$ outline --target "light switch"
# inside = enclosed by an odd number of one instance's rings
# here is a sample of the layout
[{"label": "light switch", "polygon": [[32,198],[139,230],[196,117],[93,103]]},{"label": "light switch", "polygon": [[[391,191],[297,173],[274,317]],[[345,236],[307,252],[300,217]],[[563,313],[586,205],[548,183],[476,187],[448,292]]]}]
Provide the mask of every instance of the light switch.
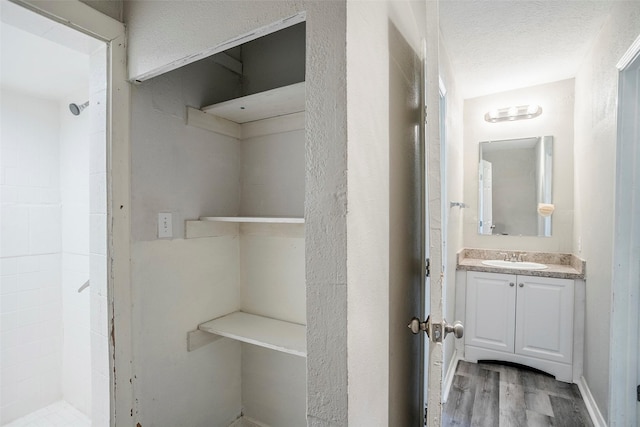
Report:
[{"label": "light switch", "polygon": [[158,238],[171,238],[173,229],[172,226],[172,213],[158,213]]}]

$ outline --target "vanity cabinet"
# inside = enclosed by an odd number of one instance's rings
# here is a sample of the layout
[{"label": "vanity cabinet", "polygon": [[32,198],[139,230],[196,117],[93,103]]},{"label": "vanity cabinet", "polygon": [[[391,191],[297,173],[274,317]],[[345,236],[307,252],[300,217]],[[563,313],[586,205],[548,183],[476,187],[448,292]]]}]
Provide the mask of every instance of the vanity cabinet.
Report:
[{"label": "vanity cabinet", "polygon": [[566,279],[509,274],[468,271],[466,285],[465,358],[473,362],[480,360],[497,360],[518,363],[536,368],[554,374],[558,380],[572,382],[574,331],[574,280]]}]

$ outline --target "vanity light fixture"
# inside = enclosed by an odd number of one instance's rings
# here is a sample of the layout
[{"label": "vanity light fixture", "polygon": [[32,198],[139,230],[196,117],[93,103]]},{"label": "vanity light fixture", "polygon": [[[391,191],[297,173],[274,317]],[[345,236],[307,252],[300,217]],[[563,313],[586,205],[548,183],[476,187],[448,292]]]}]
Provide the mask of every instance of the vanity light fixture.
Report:
[{"label": "vanity light fixture", "polygon": [[484,116],[485,121],[493,123],[503,121],[510,121],[535,118],[542,113],[542,108],[538,105],[532,104],[530,105],[526,105],[507,107],[498,109],[494,109],[486,113]]}]

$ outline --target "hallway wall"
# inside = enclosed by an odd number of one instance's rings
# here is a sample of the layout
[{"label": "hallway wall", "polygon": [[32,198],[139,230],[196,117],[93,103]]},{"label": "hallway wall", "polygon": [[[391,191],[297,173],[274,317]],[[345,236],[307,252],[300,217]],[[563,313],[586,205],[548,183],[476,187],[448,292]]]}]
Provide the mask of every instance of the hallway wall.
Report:
[{"label": "hallway wall", "polygon": [[640,2],[633,1],[614,2],[611,15],[598,36],[575,78],[575,145],[574,149],[575,165],[575,220],[573,236],[573,252],[585,259],[587,264],[584,369],[584,377],[605,420],[609,417],[609,387],[615,384],[616,378],[610,378],[609,341],[611,302],[611,287],[613,263],[614,205],[614,195],[616,159],[617,93],[618,71],[615,66],[622,56],[640,34]]}]

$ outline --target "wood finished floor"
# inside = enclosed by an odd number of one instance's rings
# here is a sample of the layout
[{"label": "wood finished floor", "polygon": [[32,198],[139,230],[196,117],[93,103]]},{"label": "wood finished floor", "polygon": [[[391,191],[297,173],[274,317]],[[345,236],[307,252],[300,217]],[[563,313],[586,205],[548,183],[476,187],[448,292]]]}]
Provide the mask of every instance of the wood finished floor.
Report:
[{"label": "wood finished floor", "polygon": [[477,364],[460,361],[456,370],[453,382],[443,413],[442,427],[464,426],[481,427],[534,427],[553,426],[574,427],[593,426],[577,385],[560,382],[545,374],[526,369],[494,363],[481,363]]}]

